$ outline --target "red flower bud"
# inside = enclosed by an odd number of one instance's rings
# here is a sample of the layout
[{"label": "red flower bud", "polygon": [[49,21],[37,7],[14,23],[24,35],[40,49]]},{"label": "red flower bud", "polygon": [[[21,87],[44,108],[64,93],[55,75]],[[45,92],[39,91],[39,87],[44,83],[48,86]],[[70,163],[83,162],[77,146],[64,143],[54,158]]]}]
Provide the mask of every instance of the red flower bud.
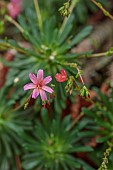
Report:
[{"label": "red flower bud", "polygon": [[67,74],[65,70],[63,69],[61,69],[59,74],[58,72],[55,76],[55,77],[58,82],[62,82],[66,81],[67,77]]}]

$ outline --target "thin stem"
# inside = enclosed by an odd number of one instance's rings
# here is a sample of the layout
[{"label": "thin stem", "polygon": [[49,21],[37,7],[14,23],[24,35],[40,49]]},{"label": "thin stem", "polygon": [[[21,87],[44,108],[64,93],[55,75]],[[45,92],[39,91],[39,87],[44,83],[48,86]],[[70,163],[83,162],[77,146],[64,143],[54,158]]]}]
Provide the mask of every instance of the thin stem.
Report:
[{"label": "thin stem", "polygon": [[91,0],[97,7],[101,9],[101,10],[104,14],[104,15],[109,17],[109,18],[113,20],[113,16],[105,9],[104,8],[101,4],[101,3],[95,1],[97,0]]},{"label": "thin stem", "polygon": [[[72,123],[67,130],[68,131],[70,131],[78,122],[84,115],[83,111],[82,113],[81,111],[80,114],[74,119]],[[94,104],[93,100],[89,99],[86,100],[89,102],[91,102],[92,105],[87,108],[92,109],[90,108],[94,107],[95,102]]]},{"label": "thin stem", "polygon": [[90,58],[101,57],[108,56],[113,54],[113,51],[108,52],[110,51],[109,50],[105,52],[92,54],[87,56],[88,55],[82,55],[79,57],[84,58],[86,56],[88,57],[86,58]]},{"label": "thin stem", "polygon": [[22,49],[18,47],[16,47],[10,44],[6,43],[4,43],[0,42],[0,46],[2,47],[11,48],[16,50],[24,54],[28,54],[28,52],[23,49]]},{"label": "thin stem", "polygon": [[34,0],[34,3],[37,15],[38,23],[40,30],[41,32],[42,28],[42,19],[40,10],[38,2],[38,0]]},{"label": "thin stem", "polygon": [[92,54],[91,57],[101,57],[106,55],[106,52],[102,52],[104,53],[100,53]]},{"label": "thin stem", "polygon": [[24,108],[25,103],[22,103],[22,104],[18,106],[14,109],[13,108],[13,112],[15,112],[22,108],[23,106]]},{"label": "thin stem", "polygon": [[13,19],[9,16],[6,16],[6,19],[17,27],[19,31],[23,33],[24,32],[26,31],[19,25],[21,24],[19,24]]},{"label": "thin stem", "polygon": [[[92,53],[91,57],[100,57],[105,56],[109,54],[109,50],[106,52],[99,53],[93,54]],[[113,53],[113,51],[110,51],[110,55],[112,55]]]},{"label": "thin stem", "polygon": [[77,65],[78,64],[72,63],[63,63],[63,65],[64,65],[76,68],[78,72],[78,74],[83,85],[84,87],[85,84],[81,74],[80,70]]},{"label": "thin stem", "polygon": [[22,170],[21,165],[21,164],[20,160],[19,155],[17,155],[15,156],[16,166],[17,170]]},{"label": "thin stem", "polygon": [[108,170],[107,166],[108,162],[108,158],[112,150],[113,146],[113,140],[112,140],[109,142],[108,143],[109,146],[104,153],[104,157],[100,167],[98,170]]},{"label": "thin stem", "polygon": [[63,31],[67,22],[69,19],[74,8],[79,1],[80,0],[73,0],[71,5],[69,9],[70,13],[69,17],[67,17],[69,18],[65,17],[60,29],[59,31],[60,35]]},{"label": "thin stem", "polygon": [[25,106],[26,103],[28,103],[28,105],[31,99],[31,94],[26,100],[26,101],[18,106],[14,109],[13,108],[13,112],[15,112],[19,110],[20,109]]},{"label": "thin stem", "polygon": [[74,119],[72,123],[67,130],[68,131],[70,131],[75,125],[76,124],[77,124],[80,119],[84,116],[84,113],[82,112],[77,116],[78,117]]},{"label": "thin stem", "polygon": [[78,74],[80,78],[83,85],[84,85],[84,81],[82,77],[79,69],[77,65],[76,68],[78,72]]}]

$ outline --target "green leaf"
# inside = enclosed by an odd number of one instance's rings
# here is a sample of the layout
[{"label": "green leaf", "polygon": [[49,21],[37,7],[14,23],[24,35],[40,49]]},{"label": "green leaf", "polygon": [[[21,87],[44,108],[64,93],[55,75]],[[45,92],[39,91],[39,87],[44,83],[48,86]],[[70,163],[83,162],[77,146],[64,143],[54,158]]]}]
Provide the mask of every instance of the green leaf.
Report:
[{"label": "green leaf", "polygon": [[98,120],[96,119],[95,121],[99,126],[104,127],[104,128],[110,130],[108,131],[112,131],[113,129],[113,128],[109,122],[105,122],[105,120],[103,124],[103,120]]},{"label": "green leaf", "polygon": [[90,122],[91,121],[87,118],[82,119],[80,122],[79,122],[77,127],[79,130],[84,128],[87,127],[87,126]]},{"label": "green leaf", "polygon": [[95,169],[86,163],[87,162],[81,161],[82,166],[83,170],[95,170]]},{"label": "green leaf", "polygon": [[110,109],[110,103],[108,99],[108,97],[107,97],[103,94],[102,93],[99,89],[95,87],[94,89],[96,92],[101,98],[101,99],[104,103],[108,110]]},{"label": "green leaf", "polygon": [[113,135],[111,134],[108,135],[103,137],[101,137],[96,140],[98,143],[102,143],[109,140],[109,139],[113,137]]},{"label": "green leaf", "polygon": [[72,40],[70,45],[72,46],[76,45],[81,41],[87,36],[91,33],[92,29],[92,26],[86,26],[83,30],[76,35],[74,39],[73,37],[73,40]]},{"label": "green leaf", "polygon": [[89,110],[86,108],[82,108],[83,113],[84,113],[88,116],[94,118],[95,117],[95,113],[93,111]]},{"label": "green leaf", "polygon": [[79,168],[81,167],[80,163],[76,161],[77,160],[73,157],[69,155],[65,155],[66,163],[71,169],[72,165],[73,167],[78,169]]},{"label": "green leaf", "polygon": [[32,58],[28,58],[23,60],[17,61],[16,60],[11,62],[5,60],[4,58],[0,57],[0,61],[3,63],[5,63],[3,64],[9,67],[18,68],[20,68],[22,66],[28,65],[34,62],[36,62],[36,59]]},{"label": "green leaf", "polygon": [[52,42],[51,41],[53,36],[55,32],[53,31],[55,31],[56,21],[55,17],[51,17],[47,22],[46,20],[44,24],[43,25],[43,40],[47,46],[48,45]]},{"label": "green leaf", "polygon": [[87,152],[94,151],[92,150],[94,149],[89,146],[82,146],[84,147],[80,146],[75,146],[77,147],[73,148],[72,152]]},{"label": "green leaf", "polygon": [[45,130],[49,132],[50,130],[50,126],[49,126],[51,122],[50,121],[48,117],[47,109],[43,108],[41,110],[41,115],[43,122],[43,123]]},{"label": "green leaf", "polygon": [[89,137],[94,136],[99,134],[99,131],[87,131],[89,130],[81,132],[77,135],[80,137]]},{"label": "green leaf", "polygon": [[60,36],[58,40],[58,44],[61,45],[65,40],[66,39],[68,38],[68,34],[69,35],[72,28],[72,24],[71,24],[66,27],[65,28],[63,32],[62,31],[62,35],[61,33]]}]

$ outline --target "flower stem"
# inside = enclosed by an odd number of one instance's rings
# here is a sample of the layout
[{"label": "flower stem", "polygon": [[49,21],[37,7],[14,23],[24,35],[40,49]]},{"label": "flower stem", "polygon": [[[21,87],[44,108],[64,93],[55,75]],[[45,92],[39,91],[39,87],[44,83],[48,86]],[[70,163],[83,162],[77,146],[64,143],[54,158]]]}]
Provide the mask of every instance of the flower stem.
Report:
[{"label": "flower stem", "polygon": [[78,124],[78,122],[84,115],[84,113],[82,112],[77,116],[76,120],[75,118],[72,123],[67,130],[68,131],[69,131],[74,127],[77,122]]},{"label": "flower stem", "polygon": [[19,155],[16,155],[15,158],[17,170],[23,170],[21,168],[21,164],[20,160]]},{"label": "flower stem", "polygon": [[[112,46],[109,50],[108,48],[108,51],[100,53],[98,53],[87,55],[86,54],[86,58],[91,58],[100,57],[109,56],[113,55],[113,48]],[[79,57],[84,58],[85,56],[85,55],[82,55]]]},{"label": "flower stem", "polygon": [[84,85],[84,81],[82,77],[79,69],[77,65],[76,64],[76,68],[78,72],[78,74],[80,78],[83,85]]},{"label": "flower stem", "polygon": [[109,18],[113,20],[113,16],[105,9],[104,8],[101,4],[101,3],[95,1],[97,0],[91,0],[97,7],[101,9],[101,10],[104,14],[104,15],[109,17]]},{"label": "flower stem", "polygon": [[16,26],[21,33],[25,32],[25,30],[19,25],[21,24],[19,24],[13,19],[9,16],[4,17],[10,22]]},{"label": "flower stem", "polygon": [[112,152],[113,145],[113,141],[109,142],[108,143],[109,146],[104,153],[104,157],[100,167],[98,170],[108,170],[107,166],[108,162],[108,158],[110,154],[111,150]]},{"label": "flower stem", "polygon": [[77,65],[76,63],[64,63],[63,65],[69,66],[75,68],[76,68],[77,71],[81,81],[84,87],[84,83],[85,84],[81,74],[80,70]]},{"label": "flower stem", "polygon": [[98,57],[109,56],[113,54],[113,51],[109,51],[108,49],[108,51],[100,53],[92,54],[91,57]]},{"label": "flower stem", "polygon": [[[69,18],[65,17],[63,22],[59,31],[59,33],[60,35],[63,31],[65,27],[67,22],[69,19],[74,8],[79,1],[80,0],[73,0],[69,9],[70,13],[69,17],[67,17]],[[70,2],[69,0],[68,2]]]},{"label": "flower stem", "polygon": [[24,107],[25,109],[28,107],[25,108],[25,103],[26,105],[27,103],[27,107],[31,99],[31,94],[26,100],[25,102],[19,105],[11,111],[15,112]]},{"label": "flower stem", "polygon": [[20,52],[24,54],[28,54],[29,53],[25,50],[21,48],[17,47],[14,46],[8,43],[4,43],[0,42],[0,46],[4,48],[8,48],[18,50],[16,51]]},{"label": "flower stem", "polygon": [[106,55],[106,52],[102,52],[104,53],[96,53],[91,55],[91,59],[93,57],[101,57]]},{"label": "flower stem", "polygon": [[42,30],[42,19],[40,10],[38,2],[38,0],[34,0],[34,3],[37,15],[38,23],[40,31]]}]

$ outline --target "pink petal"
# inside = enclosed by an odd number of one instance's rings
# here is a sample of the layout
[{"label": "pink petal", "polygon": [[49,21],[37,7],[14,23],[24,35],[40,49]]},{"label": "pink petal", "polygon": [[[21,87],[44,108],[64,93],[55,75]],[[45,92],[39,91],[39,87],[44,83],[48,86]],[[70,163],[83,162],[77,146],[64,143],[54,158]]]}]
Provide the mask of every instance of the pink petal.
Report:
[{"label": "pink petal", "polygon": [[53,93],[55,91],[51,90],[53,89],[47,86],[43,86],[42,89],[50,93]]},{"label": "pink petal", "polygon": [[9,15],[13,18],[16,18],[20,13],[22,9],[21,4],[22,3],[13,2],[13,1],[9,3],[8,6],[8,11]]},{"label": "pink petal", "polygon": [[35,84],[37,84],[37,77],[32,73],[30,73],[29,76],[30,80]]},{"label": "pink petal", "polygon": [[58,72],[55,76],[56,79],[60,78],[61,76],[60,72],[59,74]]},{"label": "pink petal", "polygon": [[38,81],[42,81],[43,79],[43,71],[44,70],[40,69],[37,74],[37,77]]},{"label": "pink petal", "polygon": [[59,73],[58,72],[55,76],[56,79],[59,83],[62,78],[62,75]]},{"label": "pink petal", "polygon": [[23,1],[21,0],[9,0],[13,3],[15,3],[19,4]]},{"label": "pink petal", "polygon": [[29,83],[24,86],[24,90],[34,89],[36,87],[33,83]]},{"label": "pink petal", "polygon": [[34,89],[32,94],[32,98],[36,99],[37,98],[39,94],[39,90],[38,89]]},{"label": "pink petal", "polygon": [[67,74],[65,70],[63,69],[60,70],[60,71],[62,75],[67,77]]},{"label": "pink petal", "polygon": [[47,100],[47,98],[46,94],[44,90],[40,90],[41,101],[42,100],[43,101]]},{"label": "pink petal", "polygon": [[48,77],[44,78],[43,82],[44,84],[48,84],[52,79],[52,77],[50,76],[46,76]]}]

